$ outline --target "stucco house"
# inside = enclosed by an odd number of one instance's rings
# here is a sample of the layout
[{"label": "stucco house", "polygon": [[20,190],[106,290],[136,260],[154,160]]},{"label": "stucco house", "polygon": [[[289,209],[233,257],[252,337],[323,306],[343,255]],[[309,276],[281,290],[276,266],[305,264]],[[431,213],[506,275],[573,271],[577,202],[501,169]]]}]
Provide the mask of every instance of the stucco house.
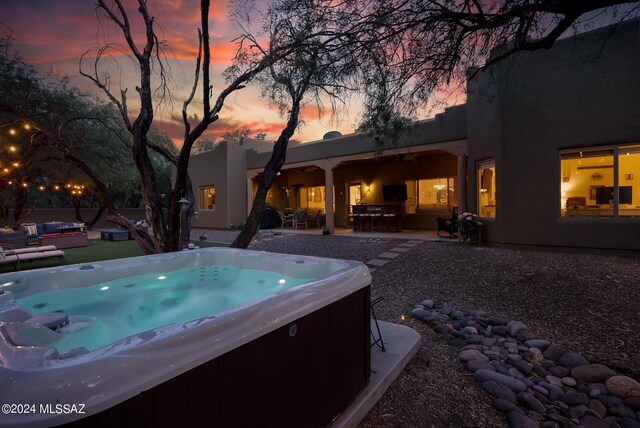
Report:
[{"label": "stucco house", "polygon": [[[563,39],[548,50],[522,52],[468,79],[466,103],[448,108],[433,119],[417,122],[393,147],[381,148],[373,137],[358,133],[347,135],[331,132],[322,140],[290,146],[284,168],[268,193],[267,203],[280,209],[304,209],[325,214],[327,227],[349,227],[354,204],[399,206],[403,229],[436,229],[436,218],[450,214],[453,207],[478,213],[484,219],[483,240],[511,244],[640,250],[640,21],[636,19]],[[212,151],[192,156],[190,167],[199,218],[193,221],[193,227],[227,228],[245,219],[262,170],[270,155],[271,143],[247,139],[240,143],[223,142]]]}]

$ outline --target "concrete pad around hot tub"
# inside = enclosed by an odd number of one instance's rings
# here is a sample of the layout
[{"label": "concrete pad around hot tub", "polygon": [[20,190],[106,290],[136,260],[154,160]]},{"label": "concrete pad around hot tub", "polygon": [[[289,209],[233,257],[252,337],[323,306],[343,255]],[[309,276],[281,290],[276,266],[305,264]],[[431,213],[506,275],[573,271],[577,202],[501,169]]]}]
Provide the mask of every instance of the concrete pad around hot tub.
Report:
[{"label": "concrete pad around hot tub", "polygon": [[[371,377],[368,385],[356,398],[349,408],[344,411],[332,424],[330,428],[347,428],[356,427],[384,394],[387,389],[398,376],[411,359],[416,355],[421,345],[421,337],[419,333],[408,327],[378,320],[386,351],[385,353],[377,346],[371,347]],[[373,319],[371,328],[375,329]]]}]

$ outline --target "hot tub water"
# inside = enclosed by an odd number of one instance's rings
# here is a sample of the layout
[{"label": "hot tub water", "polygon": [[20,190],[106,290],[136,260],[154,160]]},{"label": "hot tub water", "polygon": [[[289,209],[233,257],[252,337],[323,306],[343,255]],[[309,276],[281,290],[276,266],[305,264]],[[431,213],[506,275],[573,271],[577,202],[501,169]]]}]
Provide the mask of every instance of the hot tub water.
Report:
[{"label": "hot tub water", "polygon": [[308,282],[313,278],[295,278],[272,271],[244,269],[233,266],[217,265],[184,268],[170,272],[148,274],[99,283],[91,286],[47,291],[17,299],[18,304],[34,315],[59,312],[69,315],[70,325],[61,329],[64,337],[52,344],[61,354],[78,347],[83,347],[90,351],[117,341],[123,338],[166,325],[183,323],[247,304],[274,293]]}]

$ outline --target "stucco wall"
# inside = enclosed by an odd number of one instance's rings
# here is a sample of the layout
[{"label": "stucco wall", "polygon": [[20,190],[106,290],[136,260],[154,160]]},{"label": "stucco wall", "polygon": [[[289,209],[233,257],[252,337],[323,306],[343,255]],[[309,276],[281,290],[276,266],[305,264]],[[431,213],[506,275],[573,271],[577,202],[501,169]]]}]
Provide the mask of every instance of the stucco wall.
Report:
[{"label": "stucco wall", "polygon": [[640,249],[640,219],[580,219],[560,217],[560,173],[559,150],[615,144],[640,142],[640,35],[639,20],[621,24],[613,30],[608,27],[556,42],[553,49],[520,54],[469,81],[468,101],[469,181],[470,206],[477,210],[476,162],[491,157],[496,158],[497,190],[497,217],[487,222],[483,238],[505,243],[624,249]]}]

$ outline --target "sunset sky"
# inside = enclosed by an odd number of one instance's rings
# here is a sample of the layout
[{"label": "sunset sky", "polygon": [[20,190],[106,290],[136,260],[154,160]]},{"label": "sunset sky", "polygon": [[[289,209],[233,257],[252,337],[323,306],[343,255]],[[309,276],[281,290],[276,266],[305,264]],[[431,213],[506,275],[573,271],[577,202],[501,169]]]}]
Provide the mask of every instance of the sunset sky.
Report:
[{"label": "sunset sky", "polygon": [[[88,93],[104,96],[87,78],[80,76],[78,70],[79,58],[84,52],[104,45],[106,41],[124,42],[121,34],[103,18],[99,22],[92,0],[0,0],[2,11],[1,23],[9,27],[15,40],[14,47],[25,62],[32,65],[42,74],[52,73],[57,76],[69,76],[73,85]],[[182,134],[181,107],[191,88],[197,52],[197,29],[199,25],[199,0],[159,0],[149,2],[151,13],[155,16],[169,48],[167,55],[171,66],[172,88],[175,101],[172,106],[157,111],[154,126],[167,133],[176,143],[180,143]],[[204,137],[217,137],[229,130],[249,128],[252,134],[266,133],[270,139],[276,139],[286,121],[260,97],[258,88],[250,86],[229,97],[218,121],[211,125]],[[228,3],[213,1],[210,25],[213,65],[214,99],[225,85],[221,73],[231,62],[235,48],[232,40],[240,33],[228,15]],[[341,121],[332,121],[330,109],[319,114],[315,105],[306,105],[301,116],[305,123],[293,138],[303,141],[319,139],[328,131],[335,129],[348,134],[356,128],[359,112],[359,106],[355,103],[347,111],[340,112]],[[136,80],[135,68],[125,58],[118,58],[123,71],[111,70],[114,79],[121,74],[122,87],[128,87],[130,115],[136,113],[138,105],[134,88]],[[201,102],[193,102],[189,110],[190,116],[201,112]],[[130,17],[131,22],[138,21],[139,15],[132,10]],[[86,66],[93,65],[90,58]]]},{"label": "sunset sky", "polygon": [[[51,73],[57,76],[69,76],[73,85],[88,93],[104,96],[90,81],[78,73],[79,58],[85,52],[102,46],[107,42],[124,42],[121,33],[104,18],[98,20],[92,0],[0,0],[1,23],[9,28],[15,40],[14,46],[25,62],[31,64],[42,74]],[[181,141],[182,129],[180,109],[191,88],[197,52],[197,28],[199,24],[199,0],[157,0],[149,2],[151,12],[158,24],[160,37],[166,40],[169,48],[167,52],[171,69],[174,104],[156,111],[155,127],[165,132],[179,145]],[[276,139],[287,121],[259,97],[259,90],[254,86],[250,86],[229,97],[218,121],[209,128],[204,138],[218,137],[228,130],[250,128],[251,134],[266,133],[269,139]],[[225,85],[221,73],[230,63],[236,46],[231,42],[240,32],[228,15],[228,2],[213,0],[210,25],[213,65],[214,99]],[[339,112],[340,120],[333,120],[329,108],[320,114],[314,105],[305,105],[302,114],[303,126],[293,138],[303,141],[319,140],[328,130],[339,130],[344,134],[352,132],[358,124],[360,106],[355,100],[347,109]],[[136,70],[122,55],[118,60],[123,70],[110,69],[114,79],[115,92],[119,93],[118,84],[128,89],[130,115],[136,115],[138,104],[135,90]],[[449,105],[465,102],[464,91],[459,87],[455,94],[446,100]],[[200,112],[201,101],[195,99],[189,110],[190,116]],[[140,23],[139,15],[133,7],[129,16],[134,27]],[[601,26],[609,23],[611,17],[599,15],[596,19]],[[430,110],[429,115],[437,113],[441,108]]]}]

